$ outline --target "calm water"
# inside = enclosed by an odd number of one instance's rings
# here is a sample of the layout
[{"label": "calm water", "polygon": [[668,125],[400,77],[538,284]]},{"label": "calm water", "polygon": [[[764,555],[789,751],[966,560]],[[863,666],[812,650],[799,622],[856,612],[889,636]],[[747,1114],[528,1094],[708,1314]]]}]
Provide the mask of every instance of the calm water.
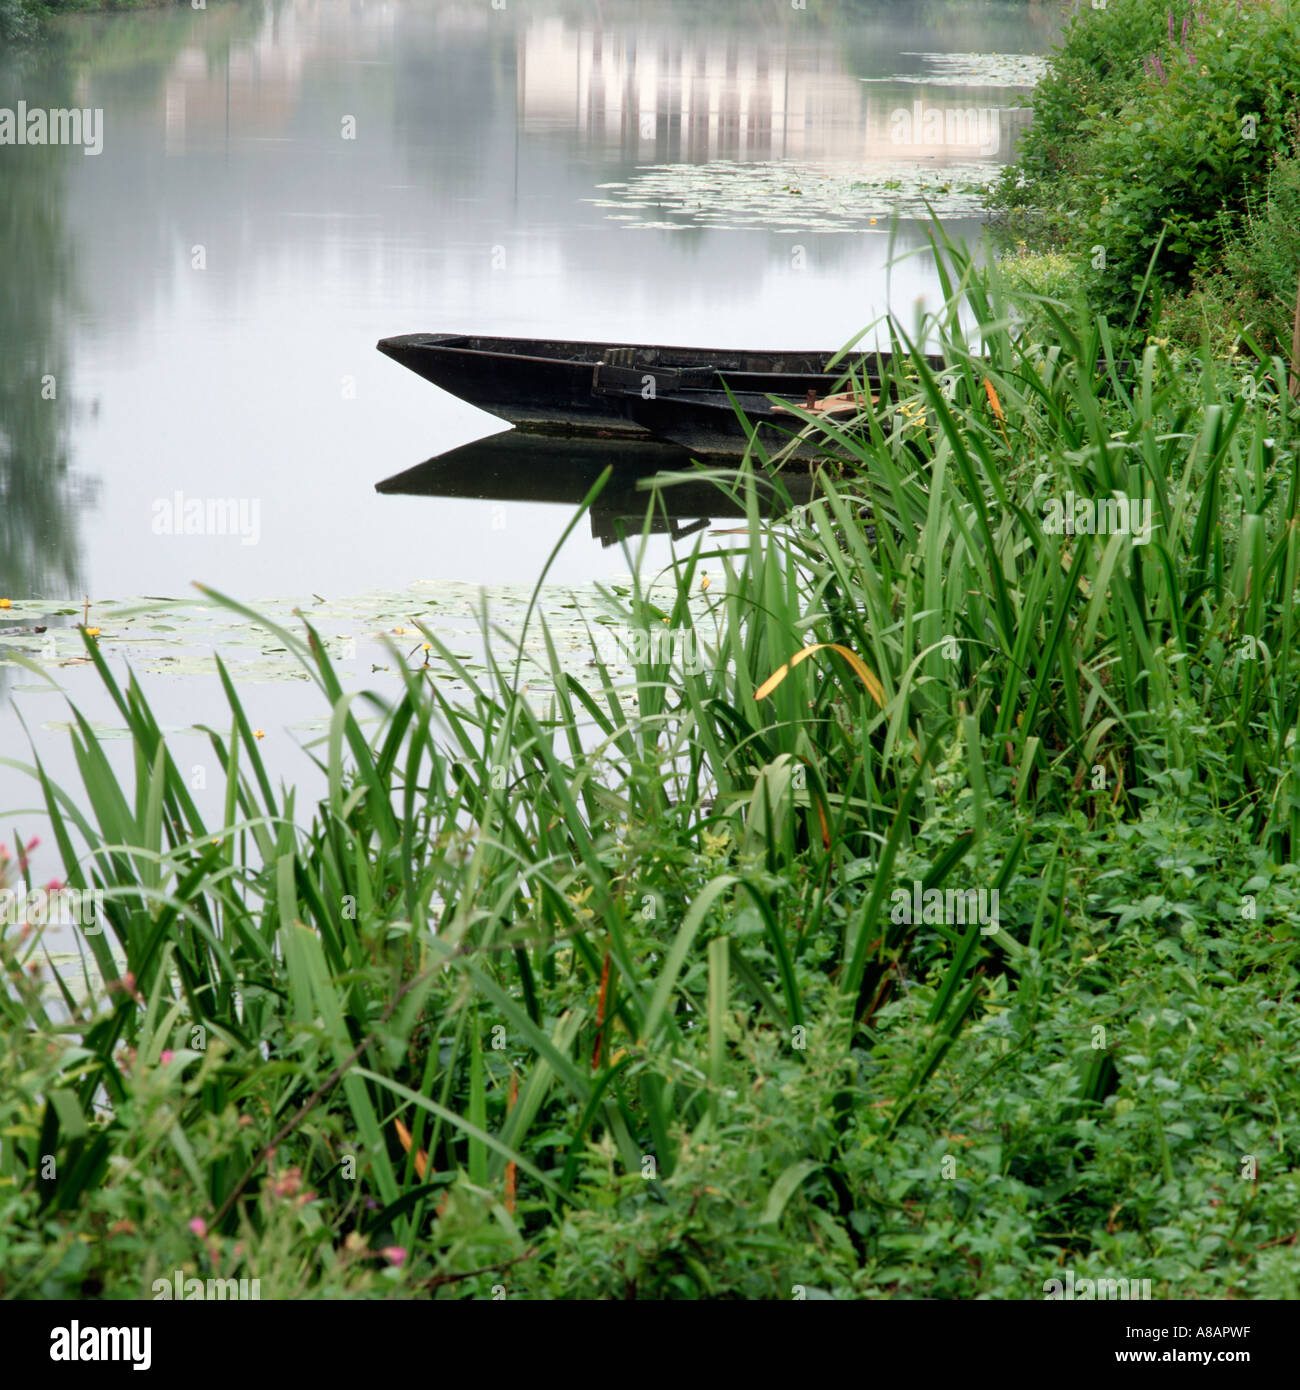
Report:
[{"label": "calm water", "polygon": [[[560,508],[377,497],[374,482],[500,426],[375,353],[377,337],[422,329],[751,346],[836,347],[892,305],[903,312],[931,281],[918,258],[884,272],[895,192],[853,192],[855,180],[1003,161],[1025,118],[1026,89],[883,80],[944,72],[919,54],[1034,53],[1050,46],[1057,14],[1047,5],[928,1],[877,6],[704,3],[472,3],[287,0],[73,21],[46,60],[0,61],[0,106],[103,108],[104,151],[0,147],[3,374],[0,421],[7,446],[0,593],[9,597],[174,594],[198,577],[246,596],[360,589],[437,578],[531,579],[568,518]],[[155,534],[155,505],[180,493],[257,502],[257,540]],[[903,145],[889,117],[975,108],[993,140]],[[581,536],[566,558],[566,573],[583,577],[617,562]],[[56,376],[57,400],[40,401],[44,375]],[[903,249],[924,240],[906,224]]]},{"label": "calm water", "polygon": [[[963,234],[978,230],[964,187],[1004,163],[1028,117],[1023,58],[1049,50],[1061,19],[1054,5],[971,0],[881,4],[655,0],[651,3],[455,0],[241,2],[71,21],[37,54],[0,56],[0,107],[103,109],[103,150],[0,146],[0,598],[98,600],[185,593],[200,579],[241,597],[354,595],[428,580],[531,581],[571,516],[570,506],[511,497],[379,495],[375,482],[499,428],[499,422],[429,386],[373,350],[378,337],[421,329],[736,346],[835,348],[890,308],[904,317],[934,283],[923,256],[888,266],[890,214],[915,208],[919,178]],[[245,536],[159,534],[175,499],[238,498],[247,523]],[[581,527],[563,552],[554,577],[581,582],[625,568],[622,558]],[[209,686],[181,682],[165,699],[181,724],[218,707]],[[0,670],[0,753],[26,753],[11,705],[13,670]],[[266,691],[257,718],[291,722],[302,687]],[[894,256],[925,244],[916,222],[901,222]],[[31,725],[50,719],[49,701],[23,686]],[[14,808],[13,775],[0,768],[0,810]]]}]

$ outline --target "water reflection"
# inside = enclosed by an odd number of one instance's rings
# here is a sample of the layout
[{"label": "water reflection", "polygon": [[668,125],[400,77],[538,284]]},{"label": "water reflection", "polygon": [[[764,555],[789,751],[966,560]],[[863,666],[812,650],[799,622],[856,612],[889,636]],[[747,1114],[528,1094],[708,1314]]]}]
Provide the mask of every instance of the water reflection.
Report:
[{"label": "water reflection", "polygon": [[[79,580],[79,540],[82,510],[94,497],[71,467],[69,439],[73,394],[70,345],[63,317],[76,292],[75,263],[65,210],[65,150],[35,146],[6,161],[0,208],[0,263],[6,268],[0,292],[0,339],[5,357],[0,372],[0,596],[20,596],[75,588]],[[0,73],[0,107],[14,109],[24,87],[16,72]],[[46,88],[55,107],[69,105],[68,87]]]},{"label": "water reflection", "polygon": [[[709,527],[713,518],[745,516],[744,501],[734,488],[706,478],[663,477],[692,472],[691,455],[671,445],[650,442],[586,441],[554,438],[510,430],[447,452],[376,484],[377,493],[442,498],[479,498],[490,504],[519,503],[561,504],[567,509],[584,499],[607,467],[612,469],[610,478],[588,511],[590,534],[606,548],[646,533],[681,541]],[[807,471],[787,470],[777,480],[755,479],[762,515],[774,515],[786,502],[799,505],[812,496],[812,477]],[[653,492],[647,486],[656,474],[661,475]]]},{"label": "water reflection", "polygon": [[[718,28],[694,33],[667,24],[608,29],[600,22],[573,28],[557,18],[533,23],[519,36],[517,61],[519,127],[525,134],[572,133],[581,143],[640,163],[796,160],[909,160],[921,146],[938,161],[995,155],[1010,145],[1029,116],[1018,88],[980,88],[924,104],[938,115],[938,138],[902,137],[899,115],[910,122],[919,98],[903,82],[869,86],[848,62],[838,31],[811,37],[797,18],[769,31],[737,24],[736,6],[704,8]],[[922,55],[901,53],[891,44],[876,51],[895,61]]]}]

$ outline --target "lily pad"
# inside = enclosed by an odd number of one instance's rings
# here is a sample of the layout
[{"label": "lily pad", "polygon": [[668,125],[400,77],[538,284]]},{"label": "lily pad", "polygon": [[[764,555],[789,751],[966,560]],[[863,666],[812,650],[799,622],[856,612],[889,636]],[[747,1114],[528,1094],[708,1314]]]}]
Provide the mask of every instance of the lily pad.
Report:
[{"label": "lily pad", "polygon": [[928,69],[922,73],[895,74],[885,78],[861,78],[863,82],[909,83],[942,86],[975,87],[1034,87],[1046,74],[1050,61],[1044,56],[1031,54],[906,52],[901,56],[921,58]]},{"label": "lily pad", "polygon": [[[984,190],[1000,174],[1001,161],[976,159],[948,162],[882,159],[873,165],[854,163],[799,165],[786,162],[740,163],[722,160],[700,165],[672,164],[643,167],[623,185],[605,185],[613,193],[652,201],[660,217],[666,213],[688,219],[680,223],[618,219],[621,228],[640,231],[699,226],[714,228],[762,228],[778,233],[887,233],[890,216],[924,217],[927,202],[939,217],[975,216],[982,212]],[[796,202],[785,188],[793,177],[799,181],[801,193]],[[620,207],[616,197],[589,200],[603,207]]]}]

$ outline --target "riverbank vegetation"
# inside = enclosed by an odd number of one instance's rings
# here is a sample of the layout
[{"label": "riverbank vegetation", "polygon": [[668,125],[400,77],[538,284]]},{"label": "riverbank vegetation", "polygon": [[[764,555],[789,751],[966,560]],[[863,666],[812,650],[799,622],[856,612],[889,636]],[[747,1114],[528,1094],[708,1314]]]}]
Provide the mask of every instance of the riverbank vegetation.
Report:
[{"label": "riverbank vegetation", "polygon": [[1019,278],[1047,293],[1069,292],[1121,324],[1143,302],[1137,326],[1188,351],[1246,351],[1265,358],[1277,351],[1293,353],[1300,265],[1300,13],[1287,0],[1110,0],[1102,6],[1080,6],[1067,28],[1050,72],[1034,91],[1034,120],[991,201]]},{"label": "riverbank vegetation", "polygon": [[[262,1297],[1041,1297],[1054,1277],[1150,1278],[1156,1298],[1297,1297],[1293,1240],[1300,1105],[1289,1062],[1299,1044],[1296,846],[1300,845],[1300,667],[1295,656],[1300,473],[1285,367],[1186,370],[1158,343],[1122,362],[1106,317],[1052,305],[1053,339],[1014,330],[1034,307],[1000,275],[944,245],[948,306],[926,326],[950,365],[937,374],[898,337],[890,405],[851,426],[827,426],[817,498],[778,522],[751,508],[739,547],[703,540],[663,576],[635,572],[592,620],[637,651],[628,673],[542,658],[551,694],[522,694],[534,658],[500,643],[486,679],[467,671],[433,628],[397,689],[353,700],[310,626],[282,632],[331,712],[319,800],[271,784],[237,689],[210,743],[227,781],[223,817],[204,821],[140,685],[120,678],[92,633],[84,641],[132,742],[134,776],[115,778],[88,723],[73,712],[79,786],[58,787],[32,762],[71,888],[103,891],[107,930],[78,937],[85,967],[54,969],[39,926],[5,926],[0,1063],[0,1294],[149,1298],[155,1279],[259,1278]],[[17,886],[26,847],[17,841],[5,867]]]}]

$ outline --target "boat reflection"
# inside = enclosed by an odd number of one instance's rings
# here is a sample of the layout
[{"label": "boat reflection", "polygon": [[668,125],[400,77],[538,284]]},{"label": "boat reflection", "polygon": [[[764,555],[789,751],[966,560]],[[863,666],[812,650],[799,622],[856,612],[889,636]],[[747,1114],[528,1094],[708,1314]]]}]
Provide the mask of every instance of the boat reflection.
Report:
[{"label": "boat reflection", "polygon": [[[611,476],[589,511],[592,536],[607,547],[642,533],[649,513],[649,532],[680,540],[707,528],[715,518],[737,518],[745,515],[744,497],[720,471],[701,472],[684,449],[656,442],[559,438],[508,430],[449,451],[376,484],[376,491],[386,494],[578,505],[606,468],[612,466]],[[805,471],[756,478],[760,507],[764,515],[778,514],[789,504],[800,505],[812,497],[813,478]],[[658,486],[648,486],[655,475],[663,475]]]}]

